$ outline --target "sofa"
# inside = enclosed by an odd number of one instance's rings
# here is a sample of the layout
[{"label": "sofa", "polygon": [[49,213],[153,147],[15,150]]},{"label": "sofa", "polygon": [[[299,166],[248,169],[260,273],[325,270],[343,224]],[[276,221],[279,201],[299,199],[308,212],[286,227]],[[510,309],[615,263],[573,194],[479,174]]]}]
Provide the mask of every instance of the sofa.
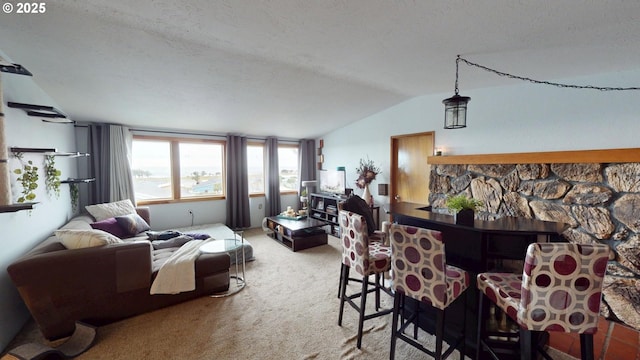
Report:
[{"label": "sofa", "polygon": [[[151,284],[163,263],[176,248],[154,249],[144,231],[115,243],[81,248],[68,248],[55,233],[11,264],[7,270],[32,316],[45,338],[53,340],[72,335],[77,320],[98,326],[202,296],[225,291],[229,289],[229,278],[230,258],[228,254],[200,254],[195,261],[195,290],[173,294],[160,294],[150,295]],[[88,214],[83,214],[73,218],[58,230],[91,230],[97,219]],[[148,207],[138,207],[134,209],[138,216],[150,224],[150,216]]]}]

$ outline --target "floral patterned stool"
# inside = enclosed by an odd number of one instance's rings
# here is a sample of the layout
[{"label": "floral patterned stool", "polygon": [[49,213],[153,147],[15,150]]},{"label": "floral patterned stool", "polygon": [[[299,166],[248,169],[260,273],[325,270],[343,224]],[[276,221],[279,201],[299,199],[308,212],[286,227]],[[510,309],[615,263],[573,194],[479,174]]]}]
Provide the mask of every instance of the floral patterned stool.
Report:
[{"label": "floral patterned stool", "polygon": [[[344,307],[345,301],[359,312],[359,317],[357,341],[357,348],[361,348],[363,328],[363,321],[391,313],[391,309],[380,310],[380,290],[388,290],[382,287],[380,279],[382,274],[390,270],[391,256],[391,250],[389,246],[383,245],[379,242],[370,242],[369,240],[366,222],[362,216],[354,213],[341,210],[339,214],[340,233],[343,252],[339,295],[340,299],[340,305],[338,325],[342,325]],[[346,289],[350,279],[349,275],[350,269],[354,269],[362,278],[362,286],[361,291],[350,295],[346,295]],[[366,297],[369,292],[375,292],[375,313],[365,315]],[[369,275],[376,275],[373,283],[369,281]],[[360,305],[357,305],[353,300],[360,297]],[[369,288],[370,284],[374,288]]]},{"label": "floral patterned stool", "polygon": [[[390,355],[390,359],[394,359],[396,342],[398,338],[437,359],[447,358],[457,347],[460,352],[460,359],[464,358],[465,348],[465,328],[464,324],[454,344],[442,353],[444,330],[445,310],[451,304],[469,287],[470,279],[469,274],[465,271],[456,267],[446,264],[445,251],[445,245],[442,239],[442,234],[438,231],[395,224],[391,224],[390,229],[390,239],[392,251],[392,286],[395,291]],[[398,316],[403,311],[405,297],[410,297],[433,307],[436,311],[436,341],[435,350],[428,349],[416,341],[417,335],[417,323],[419,315],[417,310],[398,328]],[[414,339],[405,335],[405,329],[414,322]]]},{"label": "floral patterned stool", "polygon": [[600,244],[586,245],[563,243],[535,243],[528,246],[522,275],[506,273],[482,273],[477,275],[477,283],[479,290],[478,333],[476,358],[480,359],[480,352],[485,349],[496,359],[498,358],[491,340],[486,337],[489,333],[484,325],[483,298],[487,298],[519,325],[519,347],[521,359],[535,359],[536,351],[540,351],[545,357],[549,358],[542,347],[538,346],[536,339],[545,331],[580,333],[581,353],[582,359],[593,359],[593,335],[596,331],[600,307],[602,286],[610,250],[609,246]]}]

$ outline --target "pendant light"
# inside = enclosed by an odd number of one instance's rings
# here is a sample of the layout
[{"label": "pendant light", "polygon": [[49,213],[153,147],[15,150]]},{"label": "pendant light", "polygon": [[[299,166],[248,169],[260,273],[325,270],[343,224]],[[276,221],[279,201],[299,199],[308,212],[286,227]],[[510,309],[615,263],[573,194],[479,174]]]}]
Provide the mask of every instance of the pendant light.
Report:
[{"label": "pendant light", "polygon": [[443,104],[445,105],[445,114],[444,129],[457,129],[466,127],[466,116],[467,104],[470,100],[470,97],[462,96],[459,95],[458,84],[458,67],[460,59],[460,55],[457,56],[456,63],[455,94],[451,97],[443,100]]}]

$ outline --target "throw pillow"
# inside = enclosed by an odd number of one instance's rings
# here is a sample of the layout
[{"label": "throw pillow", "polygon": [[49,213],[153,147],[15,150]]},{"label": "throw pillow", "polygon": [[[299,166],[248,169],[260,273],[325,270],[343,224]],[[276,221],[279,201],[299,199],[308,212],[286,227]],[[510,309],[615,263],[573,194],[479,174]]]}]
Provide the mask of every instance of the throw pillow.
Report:
[{"label": "throw pillow", "polygon": [[121,243],[121,240],[113,235],[101,230],[58,230],[54,233],[60,240],[63,245],[68,249],[76,249],[100,246],[111,244]]},{"label": "throw pillow", "polygon": [[90,224],[93,229],[101,230],[109,233],[120,238],[126,238],[128,234],[118,223],[114,216],[110,218],[96,222]]},{"label": "throw pillow", "polygon": [[85,206],[86,211],[94,217],[96,221],[101,221],[113,217],[137,213],[134,206],[130,199],[126,199],[119,201],[115,202],[92,205]]},{"label": "throw pillow", "polygon": [[133,236],[141,232],[146,231],[150,229],[150,227],[143,218],[136,213],[122,216],[116,216],[115,218],[117,222],[120,226],[129,236]]}]

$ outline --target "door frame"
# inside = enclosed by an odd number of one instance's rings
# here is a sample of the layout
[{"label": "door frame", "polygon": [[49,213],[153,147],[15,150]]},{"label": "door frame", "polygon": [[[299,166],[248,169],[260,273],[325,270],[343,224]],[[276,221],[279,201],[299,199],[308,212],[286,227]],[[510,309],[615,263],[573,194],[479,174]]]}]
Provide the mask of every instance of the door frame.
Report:
[{"label": "door frame", "polygon": [[395,203],[396,199],[395,198],[397,194],[397,179],[398,159],[397,155],[398,141],[403,138],[419,136],[431,136],[432,140],[432,145],[431,154],[425,154],[425,162],[426,160],[426,156],[433,155],[435,147],[435,131],[426,131],[428,132],[412,133],[408,134],[396,135],[390,137],[390,187],[389,191],[390,203]]}]

